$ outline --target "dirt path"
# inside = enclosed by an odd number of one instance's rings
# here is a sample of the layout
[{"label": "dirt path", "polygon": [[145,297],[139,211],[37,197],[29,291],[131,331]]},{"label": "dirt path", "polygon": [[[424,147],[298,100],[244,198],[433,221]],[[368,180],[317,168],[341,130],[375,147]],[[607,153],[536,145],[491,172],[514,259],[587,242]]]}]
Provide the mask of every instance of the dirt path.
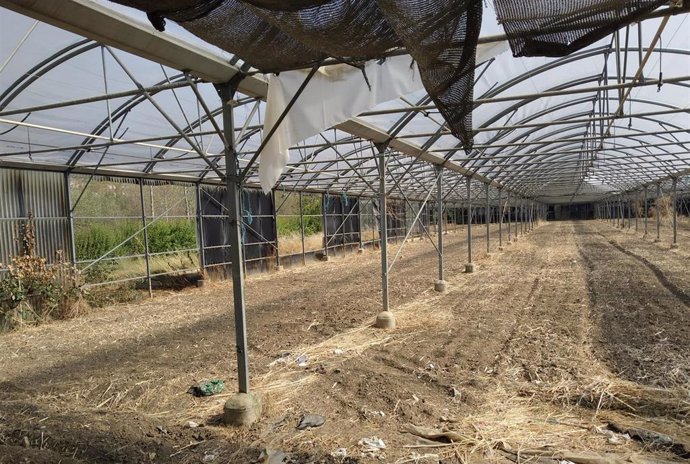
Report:
[{"label": "dirt path", "polygon": [[[392,305],[400,325],[395,331],[381,332],[367,326],[380,307],[378,253],[368,252],[274,274],[250,277],[247,288],[252,384],[266,399],[263,419],[249,430],[237,431],[216,425],[225,395],[197,400],[184,392],[194,381],[220,376],[235,389],[232,323],[226,312],[231,289],[227,283],[158,297],[142,304],[113,307],[77,320],[61,322],[0,337],[0,462],[17,462],[13,459],[33,453],[29,462],[54,462],[57,456],[73,462],[258,462],[262,448],[293,452],[297,462],[347,462],[329,455],[338,448],[345,448],[353,462],[507,462],[503,442],[517,448],[554,447],[615,452],[668,458],[674,455],[647,449],[631,442],[615,446],[591,427],[605,427],[609,419],[636,421],[619,403],[633,403],[624,392],[649,393],[641,386],[616,377],[618,340],[603,329],[617,321],[603,320],[602,290],[592,286],[597,272],[605,273],[616,295],[624,290],[629,274],[611,273],[604,266],[642,264],[613,247],[597,231],[598,224],[548,223],[500,253],[478,257],[478,271],[473,274],[460,273],[466,259],[464,232],[446,235],[447,294],[432,292],[436,269],[435,251],[427,242],[407,243],[391,276]],[[409,424],[462,431],[467,441],[454,447],[420,447],[417,438],[402,431]],[[657,420],[667,412],[664,424],[653,425],[688,441],[675,421],[690,409],[675,406],[675,393],[661,394],[654,416],[644,420]],[[674,296],[666,287],[643,287],[658,278],[652,271],[640,275],[639,287],[647,292],[631,299],[638,314],[655,310],[645,302],[652,290]],[[295,430],[295,422],[304,413],[324,414],[326,425],[303,433]],[[375,436],[384,440],[388,447],[376,457],[363,456],[359,439]],[[666,369],[685,358],[681,347],[689,335],[682,332],[665,343],[682,357],[667,360]],[[621,319],[611,332],[619,335],[625,324],[641,325],[638,319]],[[308,367],[298,367],[292,360],[303,353],[309,357]],[[189,419],[206,425],[200,428],[184,428]],[[289,363],[273,362],[287,351]],[[484,226],[478,226],[475,235],[482,237]],[[650,340],[632,338],[642,345]]]},{"label": "dirt path", "polygon": [[594,299],[594,320],[598,327],[596,347],[602,359],[606,359],[613,371],[626,378],[640,382],[665,387],[690,384],[690,274],[688,270],[688,257],[681,251],[665,249],[658,245],[612,228],[602,223],[577,224],[578,245],[589,269],[589,286]]}]

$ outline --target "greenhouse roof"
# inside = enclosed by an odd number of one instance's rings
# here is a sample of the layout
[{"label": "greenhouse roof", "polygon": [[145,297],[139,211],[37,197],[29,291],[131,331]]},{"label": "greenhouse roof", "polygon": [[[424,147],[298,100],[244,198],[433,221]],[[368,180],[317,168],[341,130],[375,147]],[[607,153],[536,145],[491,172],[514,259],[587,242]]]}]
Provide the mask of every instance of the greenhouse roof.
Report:
[{"label": "greenhouse roof", "polygon": [[[661,16],[656,14],[565,57],[514,57],[508,50],[476,65],[473,120],[474,145],[469,151],[460,143],[424,89],[383,103],[290,148],[290,161],[276,188],[374,195],[378,175],[374,143],[390,142],[390,185],[410,198],[422,198],[434,185],[434,165],[443,165],[450,173],[444,177],[449,199],[462,200],[466,195],[462,179],[471,174],[477,193],[485,185],[549,203],[590,202],[614,193],[637,190],[651,183],[690,173],[690,41],[688,13]],[[143,12],[105,1],[67,0],[54,1],[0,0],[0,127],[0,166],[219,184],[223,180],[224,162],[220,97],[213,83],[223,83],[245,73],[234,99],[235,136],[241,167],[249,164],[262,142],[269,77],[233,55],[209,44],[170,21],[164,33],[154,30]],[[492,7],[485,6],[480,42],[500,44],[504,38]],[[258,185],[257,165],[250,165],[246,184]]]}]

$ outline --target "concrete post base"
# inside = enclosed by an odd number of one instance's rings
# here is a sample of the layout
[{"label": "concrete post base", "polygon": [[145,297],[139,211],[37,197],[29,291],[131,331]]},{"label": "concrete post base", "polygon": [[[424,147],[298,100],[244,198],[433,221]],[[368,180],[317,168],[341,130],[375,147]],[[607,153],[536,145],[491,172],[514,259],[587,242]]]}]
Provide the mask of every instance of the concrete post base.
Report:
[{"label": "concrete post base", "polygon": [[282,265],[277,265],[275,269],[277,273],[278,272],[282,271],[284,270],[284,266]]},{"label": "concrete post base", "polygon": [[465,266],[465,273],[473,273],[475,269],[474,263],[466,263]]},{"label": "concrete post base", "polygon": [[320,259],[321,261],[326,262],[330,261],[331,260],[331,256],[327,255],[322,255]]},{"label": "concrete post base", "polygon": [[262,402],[259,396],[249,393],[238,393],[226,401],[223,412],[223,421],[226,425],[237,426],[248,426],[258,420],[262,412]]},{"label": "concrete post base", "polygon": [[434,284],[434,290],[437,292],[445,292],[447,288],[445,280],[436,280]]},{"label": "concrete post base", "polygon": [[503,246],[499,246],[498,249],[500,251],[504,251],[504,247]]},{"label": "concrete post base", "polygon": [[672,243],[670,247],[671,249],[675,249],[679,248],[679,244],[677,243]]},{"label": "concrete post base", "polygon": [[396,327],[396,323],[395,318],[392,312],[388,311],[382,311],[377,315],[375,325],[376,328],[387,329],[393,329]]},{"label": "concrete post base", "polygon": [[655,243],[659,243],[662,241],[658,238],[656,238],[652,241]]},{"label": "concrete post base", "polygon": [[508,246],[512,245],[512,243],[513,242],[509,241],[506,243]]},{"label": "concrete post base", "polygon": [[513,242],[517,242],[518,241],[518,237],[515,237],[513,240]]},{"label": "concrete post base", "polygon": [[196,286],[199,288],[205,287],[206,281],[205,279],[199,279],[198,281],[197,279]]},{"label": "concrete post base", "polygon": [[357,254],[361,254],[364,253],[364,248],[359,248],[357,252],[359,253]]}]

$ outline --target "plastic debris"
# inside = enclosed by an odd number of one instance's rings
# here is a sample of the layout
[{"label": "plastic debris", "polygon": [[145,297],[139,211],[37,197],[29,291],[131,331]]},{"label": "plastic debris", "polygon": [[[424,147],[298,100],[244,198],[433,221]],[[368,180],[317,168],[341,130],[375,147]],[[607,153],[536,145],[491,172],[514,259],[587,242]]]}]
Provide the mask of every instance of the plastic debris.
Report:
[{"label": "plastic debris", "polygon": [[344,354],[344,350],[340,349],[334,349],[333,352],[334,355],[342,355]]},{"label": "plastic debris", "polygon": [[383,440],[379,438],[374,436],[369,438],[363,438],[357,443],[362,449],[363,454],[375,454],[382,450],[386,448],[386,446]]},{"label": "plastic debris", "polygon": [[343,458],[347,457],[347,449],[345,448],[338,448],[330,454],[332,455],[330,456],[337,458]]},{"label": "plastic debris", "polygon": [[224,390],[225,386],[223,381],[218,379],[213,379],[208,381],[198,383],[189,388],[188,393],[189,393],[196,397],[200,397],[209,396],[220,393]]},{"label": "plastic debris", "polygon": [[200,460],[204,463],[212,462],[216,460],[218,456],[218,454],[214,453],[207,453],[209,454],[204,454],[203,458]]},{"label": "plastic debris", "polygon": [[199,424],[197,422],[189,420],[185,425],[186,428],[195,428],[199,427]]},{"label": "plastic debris", "polygon": [[596,432],[607,437],[608,443],[613,444],[623,444],[631,440],[631,437],[627,433],[623,434],[615,432],[611,430],[604,429],[600,427],[595,427]]},{"label": "plastic debris", "polygon": [[281,464],[291,462],[290,455],[285,453],[281,451],[275,450],[267,449],[263,451],[259,457],[260,462],[267,464]]},{"label": "plastic debris", "polygon": [[325,422],[325,417],[320,415],[314,414],[305,414],[301,416],[296,429],[300,430],[304,430],[308,428],[313,428],[322,426]]},{"label": "plastic debris", "polygon": [[287,364],[292,353],[288,352],[283,352],[279,357],[273,361],[267,366],[272,367],[279,364]]},{"label": "plastic debris", "polygon": [[295,363],[296,363],[298,367],[305,367],[308,365],[309,357],[306,355],[301,355],[295,359]]}]

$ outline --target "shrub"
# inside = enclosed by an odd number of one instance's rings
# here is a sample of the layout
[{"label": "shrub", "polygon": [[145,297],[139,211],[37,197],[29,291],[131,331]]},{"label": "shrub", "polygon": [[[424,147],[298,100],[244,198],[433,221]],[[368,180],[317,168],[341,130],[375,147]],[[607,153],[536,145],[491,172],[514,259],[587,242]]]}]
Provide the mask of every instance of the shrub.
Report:
[{"label": "shrub", "polygon": [[44,258],[36,255],[34,228],[31,216],[21,232],[23,251],[21,255],[12,258],[9,264],[0,267],[6,274],[0,281],[0,329],[8,330],[24,323],[39,323],[52,318],[62,319],[76,316],[85,309],[79,282],[79,274],[74,266],[64,261],[62,253],[58,253],[55,264],[49,265]]},{"label": "shrub", "polygon": [[156,253],[181,250],[193,248],[197,246],[195,225],[192,221],[182,220],[167,222],[157,222],[149,226],[149,252]]},{"label": "shrub", "polygon": [[[91,260],[98,259],[119,244],[131,237],[128,241],[108,255],[108,257],[117,257],[139,255],[145,253],[144,234],[139,231],[142,227],[140,223],[134,222],[120,222],[107,225],[100,223],[92,223],[85,227],[80,228],[75,234],[75,246],[78,260]],[[193,248],[197,246],[196,237],[196,227],[193,221],[183,220],[161,221],[150,224],[148,228],[149,252],[155,253]]]}]

